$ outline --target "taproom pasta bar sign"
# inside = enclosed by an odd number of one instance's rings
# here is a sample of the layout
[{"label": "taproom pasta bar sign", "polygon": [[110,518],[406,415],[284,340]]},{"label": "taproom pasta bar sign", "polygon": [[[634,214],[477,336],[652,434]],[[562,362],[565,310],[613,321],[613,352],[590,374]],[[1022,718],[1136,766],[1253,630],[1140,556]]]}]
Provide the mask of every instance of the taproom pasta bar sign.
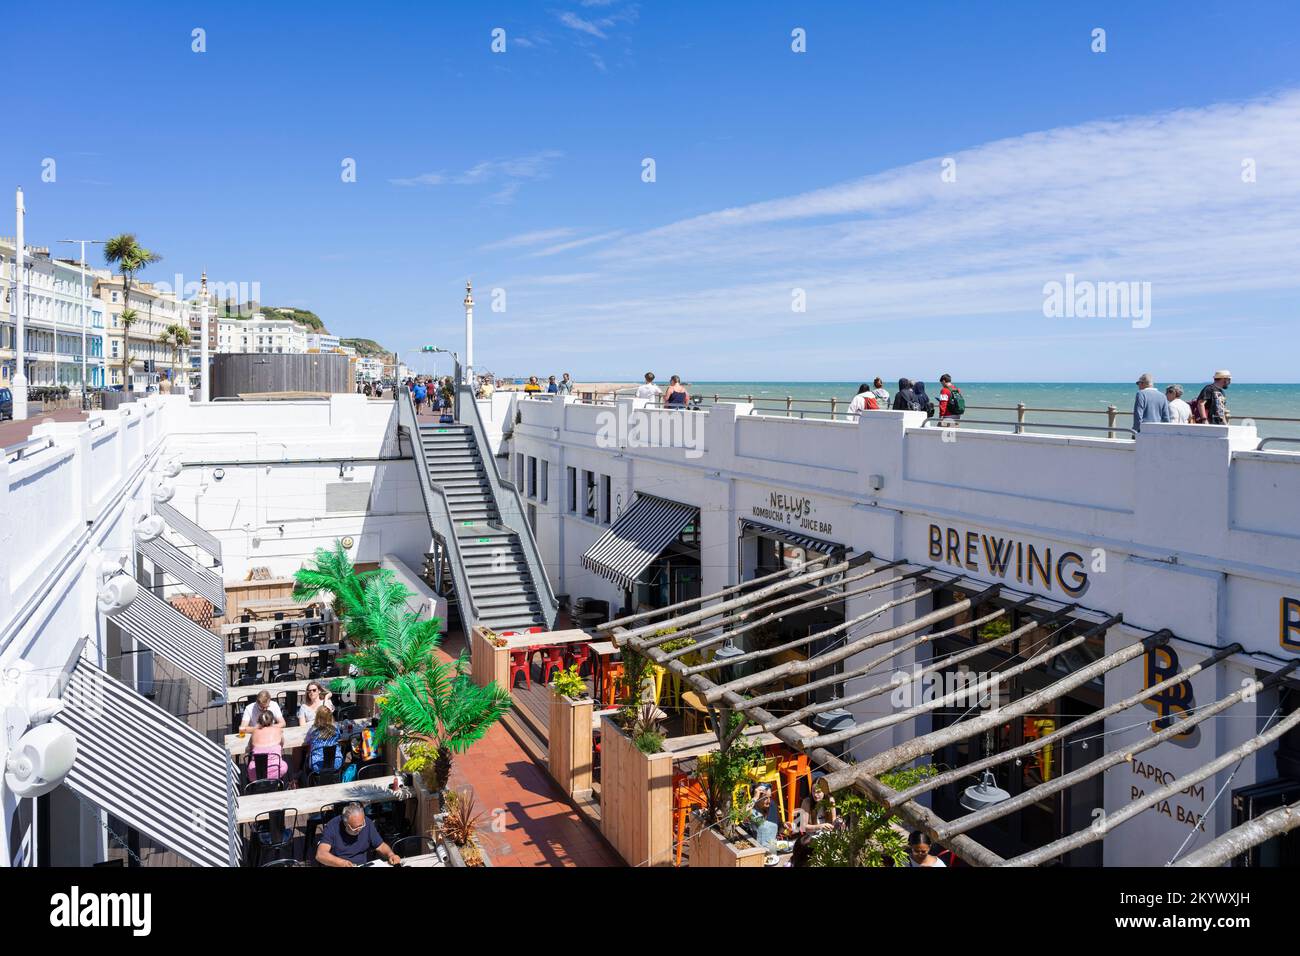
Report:
[{"label": "taproom pasta bar sign", "polygon": [[1091,571],[1104,570],[1105,555],[1099,548],[1094,552],[1030,540],[1008,534],[929,522],[927,530],[927,556],[931,562],[989,580],[1013,583],[1074,599],[1088,592]]}]

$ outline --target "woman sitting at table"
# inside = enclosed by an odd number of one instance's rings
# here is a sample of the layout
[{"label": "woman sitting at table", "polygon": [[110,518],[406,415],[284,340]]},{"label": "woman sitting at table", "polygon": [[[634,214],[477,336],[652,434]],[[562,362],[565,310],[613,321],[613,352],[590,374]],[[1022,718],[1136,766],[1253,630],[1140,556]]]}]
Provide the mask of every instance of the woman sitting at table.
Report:
[{"label": "woman sitting at table", "polygon": [[281,725],[277,723],[269,710],[263,710],[256,727],[252,729],[250,740],[250,755],[247,770],[248,781],[258,780],[256,754],[267,754],[267,764],[266,779],[277,780],[286,775],[286,766],[283,755],[283,731]]},{"label": "woman sitting at table", "polygon": [[324,707],[332,712],[333,706],[330,692],[324,689],[318,681],[313,680],[308,682],[306,687],[305,700],[299,704],[298,716],[300,725],[306,726],[314,723],[318,709]]},{"label": "woman sitting at table", "polygon": [[[344,758],[344,750],[343,739],[335,722],[332,710],[327,707],[322,706],[317,708],[314,724],[305,737],[304,746],[308,756],[304,770],[304,776],[325,771],[339,770],[342,766]],[[330,746],[335,747],[333,763],[327,766],[325,759],[325,749]]]}]

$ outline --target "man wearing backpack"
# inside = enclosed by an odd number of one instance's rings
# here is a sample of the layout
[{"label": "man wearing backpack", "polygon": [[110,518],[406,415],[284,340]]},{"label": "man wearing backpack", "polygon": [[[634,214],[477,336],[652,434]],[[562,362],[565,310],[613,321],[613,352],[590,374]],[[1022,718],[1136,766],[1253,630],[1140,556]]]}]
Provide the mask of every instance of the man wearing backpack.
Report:
[{"label": "man wearing backpack", "polygon": [[951,375],[945,373],[940,377],[941,389],[939,399],[939,426],[954,427],[959,424],[959,420],[966,410],[966,403],[960,390],[953,384]]}]

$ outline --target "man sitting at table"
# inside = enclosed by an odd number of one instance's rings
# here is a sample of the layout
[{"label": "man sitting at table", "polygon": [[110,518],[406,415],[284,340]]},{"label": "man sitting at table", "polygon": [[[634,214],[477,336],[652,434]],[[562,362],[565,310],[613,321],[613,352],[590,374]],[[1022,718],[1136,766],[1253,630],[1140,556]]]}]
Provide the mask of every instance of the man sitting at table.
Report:
[{"label": "man sitting at table", "polygon": [[352,803],[346,806],[340,815],[329,821],[323,828],[316,853],[316,861],[324,866],[337,867],[361,866],[368,862],[371,849],[392,866],[401,864],[401,859],[385,842],[372,821],[366,817],[360,804]]},{"label": "man sitting at table", "polygon": [[245,709],[239,729],[239,733],[246,733],[259,725],[261,714],[268,711],[272,714],[277,726],[283,729],[288,725],[278,704],[272,700],[268,691],[263,690],[257,696],[254,702],[249,704]]}]

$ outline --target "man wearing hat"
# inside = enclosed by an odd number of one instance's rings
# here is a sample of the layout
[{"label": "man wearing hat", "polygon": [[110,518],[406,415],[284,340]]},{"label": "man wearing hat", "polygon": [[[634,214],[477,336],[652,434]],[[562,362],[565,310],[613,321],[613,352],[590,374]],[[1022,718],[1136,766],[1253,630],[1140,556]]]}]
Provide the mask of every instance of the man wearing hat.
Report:
[{"label": "man wearing hat", "polygon": [[1197,422],[1222,425],[1228,423],[1228,410],[1226,406],[1225,391],[1231,384],[1231,372],[1227,370],[1219,370],[1214,373],[1212,383],[1206,385],[1199,394],[1194,406],[1194,417]]}]

